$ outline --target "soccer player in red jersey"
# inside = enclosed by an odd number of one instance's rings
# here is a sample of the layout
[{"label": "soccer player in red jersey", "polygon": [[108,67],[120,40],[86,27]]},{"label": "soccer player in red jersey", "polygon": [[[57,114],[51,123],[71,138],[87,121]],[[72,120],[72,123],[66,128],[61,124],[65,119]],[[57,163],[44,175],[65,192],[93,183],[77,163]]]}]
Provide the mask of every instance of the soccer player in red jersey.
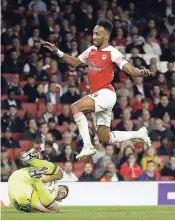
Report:
[{"label": "soccer player in red jersey", "polygon": [[77,159],[81,159],[88,156],[96,154],[96,150],[92,145],[89,133],[88,127],[88,123],[84,113],[89,112],[93,112],[93,118],[95,129],[100,141],[102,144],[109,143],[114,143],[124,141],[129,139],[138,138],[142,139],[148,146],[151,146],[151,141],[148,135],[147,129],[143,127],[137,131],[114,131],[110,132],[111,117],[112,109],[116,102],[116,94],[114,89],[111,83],[113,79],[114,75],[115,64],[118,65],[121,70],[132,76],[141,76],[143,77],[148,76],[152,73],[147,69],[139,69],[134,67],[127,62],[122,54],[115,48],[109,45],[109,41],[110,35],[112,31],[113,26],[111,22],[105,19],[100,19],[97,23],[93,31],[93,45],[91,46],[80,55],[76,58],[68,55],[59,50],[55,45],[48,42],[43,41],[41,44],[45,47],[54,52],[68,64],[74,67],[78,67],[82,63],[88,63],[88,76],[90,87],[90,94],[84,97],[71,105],[71,110],[73,114],[74,119],[79,129],[79,131],[84,143],[84,146],[81,152],[77,157]]}]

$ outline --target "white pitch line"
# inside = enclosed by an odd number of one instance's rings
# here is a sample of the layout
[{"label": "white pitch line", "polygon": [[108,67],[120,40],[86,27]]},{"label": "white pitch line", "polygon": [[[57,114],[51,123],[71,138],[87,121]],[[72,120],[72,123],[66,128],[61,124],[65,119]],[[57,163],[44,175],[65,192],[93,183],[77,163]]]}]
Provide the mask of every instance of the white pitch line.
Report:
[{"label": "white pitch line", "polygon": [[[159,211],[158,210],[154,211],[152,209],[152,211],[136,210],[127,210],[129,211],[125,210],[117,210],[119,211],[115,210],[100,211],[98,210],[61,210],[61,212],[103,212],[101,213],[108,212],[155,212],[153,213],[157,212],[161,213],[160,212],[166,213],[167,212],[175,213],[175,211],[161,211],[163,210]],[[1,210],[1,213],[10,212],[23,213],[25,212],[21,212],[16,210]],[[51,214],[49,213],[44,213],[47,214]]]}]

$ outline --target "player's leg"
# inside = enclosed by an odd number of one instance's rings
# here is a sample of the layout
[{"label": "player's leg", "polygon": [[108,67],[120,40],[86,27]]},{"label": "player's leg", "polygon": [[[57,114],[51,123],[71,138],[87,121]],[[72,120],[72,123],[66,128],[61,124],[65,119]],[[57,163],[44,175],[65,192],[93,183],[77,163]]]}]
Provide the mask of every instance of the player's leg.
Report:
[{"label": "player's leg", "polygon": [[[115,93],[106,89],[101,92],[101,93],[99,97],[96,101],[96,107],[97,105],[96,112],[92,115],[94,115],[94,125],[98,135],[99,139],[102,144],[107,143],[114,143],[123,141],[136,138],[142,139],[148,146],[151,146],[151,142],[149,137],[148,136],[147,128],[143,127],[137,131],[114,131],[110,132],[111,119],[112,109],[116,101],[116,97]],[[105,97],[108,96],[108,99]]]},{"label": "player's leg", "polygon": [[103,144],[108,143],[115,143],[120,142],[131,139],[140,139],[144,141],[148,146],[151,146],[151,141],[148,135],[147,129],[144,127],[141,128],[137,131],[114,131],[110,132],[111,117],[112,109],[108,109],[108,110],[99,113],[95,113],[95,118],[97,134],[101,143]]},{"label": "player's leg", "polygon": [[115,143],[125,141],[131,139],[140,139],[144,141],[148,146],[151,146],[151,141],[148,135],[147,129],[144,127],[141,128],[137,131],[114,131],[110,132],[110,128],[104,125],[100,125],[97,130],[97,134],[99,138],[101,144],[110,143]]},{"label": "player's leg", "polygon": [[[93,115],[94,126],[96,130],[99,124],[100,125],[105,125],[106,123],[106,119],[103,119],[103,116],[107,115],[105,113],[106,111],[108,116],[110,113],[110,120],[111,118],[111,112],[108,111],[108,109],[111,109],[112,111],[112,108],[114,105],[116,101],[116,96],[115,92],[112,91],[107,89],[101,89],[101,90],[93,94],[87,95],[93,100],[95,107],[93,112],[95,112],[91,115]],[[81,159],[87,156],[92,155],[91,151],[90,153],[90,148],[86,147],[88,148],[83,148],[80,154],[78,156],[77,154],[77,159]],[[96,152],[95,150],[94,154]],[[102,122],[101,120],[102,118]]]},{"label": "player's leg", "polygon": [[86,112],[94,112],[95,110],[95,103],[91,96],[89,95],[85,97],[76,102],[71,105],[71,110],[75,121],[79,130],[79,132],[83,140],[84,146],[83,150],[85,155],[86,149],[88,149],[93,155],[95,152],[95,150],[91,143],[91,141],[88,126],[88,122],[84,114]]}]

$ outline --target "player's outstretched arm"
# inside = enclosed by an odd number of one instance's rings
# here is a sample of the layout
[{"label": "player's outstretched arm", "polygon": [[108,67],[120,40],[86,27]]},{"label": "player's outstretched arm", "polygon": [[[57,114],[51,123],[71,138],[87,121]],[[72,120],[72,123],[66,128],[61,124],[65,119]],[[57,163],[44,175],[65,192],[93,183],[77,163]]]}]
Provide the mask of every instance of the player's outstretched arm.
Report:
[{"label": "player's outstretched arm", "polygon": [[80,58],[75,58],[71,56],[66,54],[58,49],[56,46],[56,45],[46,41],[42,41],[41,43],[43,47],[44,47],[55,53],[67,63],[72,66],[74,67],[78,67],[82,62],[78,59]]},{"label": "player's outstretched arm", "polygon": [[152,71],[151,73],[148,69],[144,68],[145,69],[139,69],[133,66],[128,63],[126,63],[125,65],[124,63],[122,70],[127,73],[127,74],[132,76],[135,77],[145,77],[151,75],[152,75]]}]

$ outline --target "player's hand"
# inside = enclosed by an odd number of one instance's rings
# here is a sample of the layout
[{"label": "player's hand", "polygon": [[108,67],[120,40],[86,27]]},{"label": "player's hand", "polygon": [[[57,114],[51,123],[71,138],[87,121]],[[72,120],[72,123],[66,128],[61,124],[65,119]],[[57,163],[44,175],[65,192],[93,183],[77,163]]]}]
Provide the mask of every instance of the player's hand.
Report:
[{"label": "player's hand", "polygon": [[58,51],[58,47],[57,49],[56,45],[46,41],[42,41],[39,43],[43,45],[42,46],[48,49],[52,52],[57,52]]},{"label": "player's hand", "polygon": [[143,68],[145,69],[140,69],[141,73],[142,76],[145,77],[149,76],[153,74],[149,69]]}]

